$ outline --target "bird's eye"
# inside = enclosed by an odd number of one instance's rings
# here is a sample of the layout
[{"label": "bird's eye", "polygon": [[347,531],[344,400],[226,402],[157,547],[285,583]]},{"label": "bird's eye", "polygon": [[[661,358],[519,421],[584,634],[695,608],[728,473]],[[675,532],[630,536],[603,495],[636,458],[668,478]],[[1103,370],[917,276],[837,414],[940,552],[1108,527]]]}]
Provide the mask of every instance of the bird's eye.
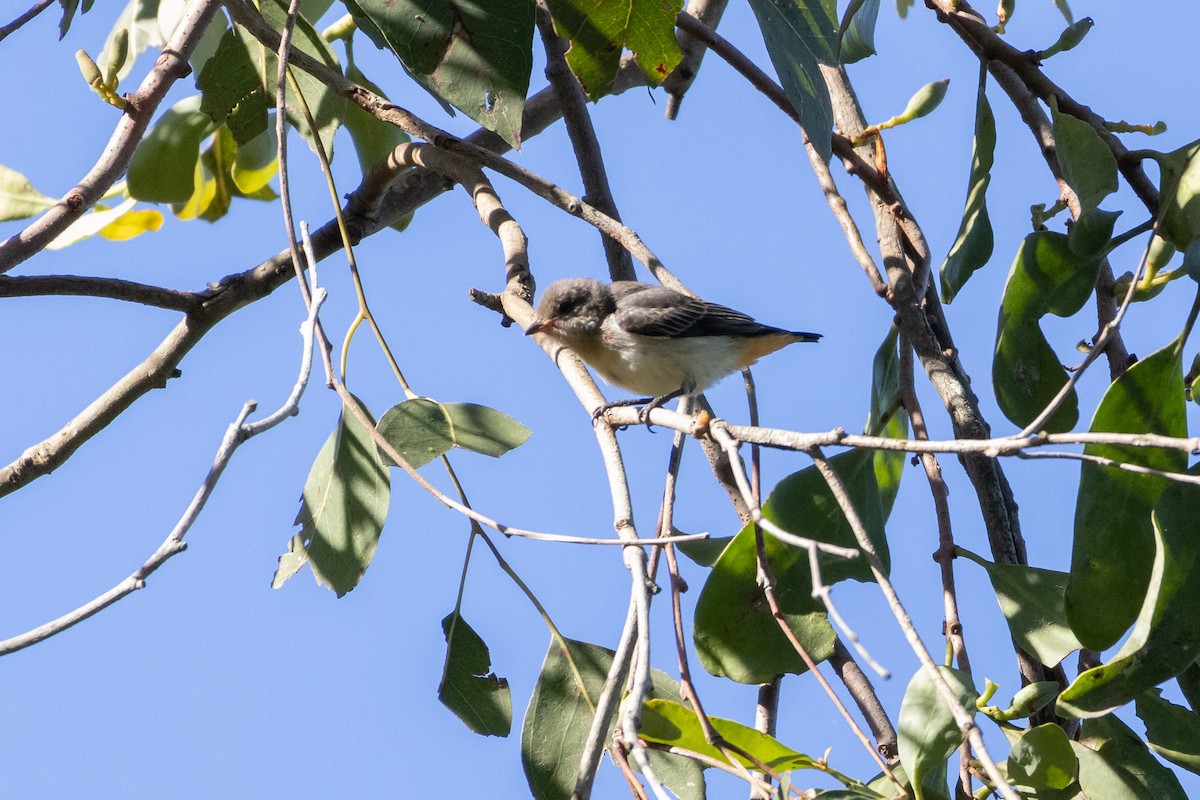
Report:
[{"label": "bird's eye", "polygon": [[568,297],[562,299],[558,304],[555,316],[565,316],[570,314],[577,310],[581,304],[581,298],[577,297]]}]

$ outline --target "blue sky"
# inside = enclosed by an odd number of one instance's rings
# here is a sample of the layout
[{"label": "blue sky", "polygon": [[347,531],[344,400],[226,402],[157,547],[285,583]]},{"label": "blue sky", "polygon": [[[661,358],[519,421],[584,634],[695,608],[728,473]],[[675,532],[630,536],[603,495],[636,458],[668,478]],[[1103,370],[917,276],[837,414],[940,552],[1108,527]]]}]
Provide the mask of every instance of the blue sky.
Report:
[{"label": "blue sky", "polygon": [[[0,660],[0,794],[11,797],[409,796],[437,791],[525,797],[516,731],[507,741],[474,736],[435,699],[445,649],[439,622],[454,606],[468,526],[395,471],[391,512],[374,562],[361,585],[340,601],[302,573],[279,591],[269,588],[277,557],[286,547],[307,470],[337,417],[339,401],[315,381],[297,417],[240,449],[182,553],[151,578],[147,588],[61,636]],[[795,126],[710,54],[676,122],[663,120],[663,93],[637,89],[592,107],[621,215],[672,270],[703,296],[780,326],[822,332],[822,345],[785,349],[756,368],[764,424],[812,431],[860,428],[867,414],[870,360],[892,317],[858,270],[815,184]],[[168,533],[203,477],[225,428],[248,398],[271,410],[288,395],[298,366],[302,309],[296,287],[288,286],[219,325],[182,363],[182,377],[147,396],[58,470],[0,502],[0,638],[22,632],[79,605],[131,573]],[[410,382],[422,395],[498,407],[534,430],[530,442],[498,461],[464,452],[453,459],[474,506],[520,527],[597,537],[612,533],[607,487],[587,415],[539,349],[465,298],[470,287],[498,290],[503,278],[501,251],[460,190],[423,207],[406,233],[376,235],[357,250],[370,300]],[[0,448],[5,463],[54,431],[143,358],[178,321],[174,313],[91,299],[4,300]],[[888,6],[881,13],[876,57],[849,70],[870,119],[891,117],[924,82],[950,77],[950,93],[935,115],[886,135],[890,167],[939,259],[958,230],[968,171],[977,61],[919,3],[902,22]],[[95,162],[117,116],[79,78],[73,50],[99,51],[115,11],[100,3],[57,43],[57,18],[49,12],[0,44],[0,75],[13,109],[0,126],[0,159],[52,197],[64,193]],[[1200,124],[1192,47],[1200,9],[1177,1],[1137,15],[1127,3],[1075,1],[1074,12],[1097,22],[1082,47],[1048,61],[1047,74],[1106,118],[1169,124],[1166,135],[1129,144],[1170,151],[1196,137]],[[13,274],[111,275],[189,290],[250,267],[281,249],[284,237],[277,206],[244,202],[216,224],[169,219],[161,231],[123,244],[91,241],[29,261]],[[1000,133],[989,203],[997,241],[994,257],[946,310],[962,356],[996,433],[1011,432],[991,397],[989,376],[999,292],[1034,203],[1052,203],[1057,192],[1030,135],[999,91],[990,89]],[[613,647],[625,615],[629,579],[617,550],[513,541],[497,542],[567,636]],[[518,727],[549,639],[535,612],[485,553],[476,550],[463,613],[491,647],[493,668],[510,681]],[[889,528],[896,585],[935,656],[942,651],[935,520],[922,473],[909,468]],[[1016,492],[1032,564],[1066,570],[1078,467],[1068,462],[1005,463]],[[499,178],[498,192],[529,237],[531,264],[541,286],[569,275],[604,276],[596,232]],[[811,679],[789,678],[784,686],[779,738],[858,776],[872,772],[869,760]],[[960,601],[977,682],[989,676],[1010,696],[1018,681],[1002,619],[980,570],[959,562]],[[834,599],[893,678],[877,686],[893,715],[915,663],[874,587],[842,584]],[[732,534],[738,521],[693,445],[686,452],[675,521],[682,530]],[[644,534],[653,527],[671,436],[636,428],[620,435],[633,478],[636,522]],[[1192,298],[1184,280],[1129,315],[1124,334],[1131,351],[1146,355],[1176,335]],[[399,104],[454,133],[474,130],[465,117],[450,119],[388,59],[362,44],[359,66]],[[350,357],[350,385],[377,415],[404,398],[373,343],[361,332]],[[582,192],[564,130],[556,127],[527,142],[514,160],[576,192]],[[331,215],[314,159],[299,140],[291,149],[296,216],[320,225]],[[956,462],[944,458],[958,543],[982,554],[987,548],[973,492]],[[1063,25],[1050,0],[1019,4],[1009,37],[1020,48],[1045,48]],[[345,265],[332,257],[320,269],[331,296],[322,318],[339,340],[356,309]],[[699,689],[712,715],[751,720],[754,690],[701,676]],[[750,9],[733,2],[720,31],[762,64],[768,65]],[[1046,327],[1061,356],[1095,331],[1089,308]],[[674,672],[668,604],[654,605],[655,666]],[[746,419],[738,380],[727,380],[708,395],[722,417]],[[357,184],[357,163],[343,134],[334,165],[343,194]],[[764,486],[808,464],[801,456],[767,453]],[[1105,386],[1104,369],[1095,369],[1080,387],[1085,421]],[[920,388],[934,437],[951,435],[935,394]],[[862,229],[872,227],[859,189],[834,168]],[[606,764],[596,796],[623,796],[623,780]],[[1128,210],[1119,230],[1142,221],[1126,190],[1104,204]],[[1113,256],[1117,273],[1135,268],[1137,244]],[[743,796],[743,789],[717,777],[713,796]],[[698,591],[705,572],[685,561],[685,576]],[[167,102],[193,92],[185,79]]]}]

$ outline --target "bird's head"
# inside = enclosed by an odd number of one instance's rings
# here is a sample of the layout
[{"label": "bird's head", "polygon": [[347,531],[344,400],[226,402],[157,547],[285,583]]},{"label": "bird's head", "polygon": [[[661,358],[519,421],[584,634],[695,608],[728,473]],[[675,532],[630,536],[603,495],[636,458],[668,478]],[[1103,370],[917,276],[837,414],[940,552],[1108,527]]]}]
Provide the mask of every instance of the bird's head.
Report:
[{"label": "bird's head", "polygon": [[615,310],[615,301],[608,286],[595,280],[584,278],[570,278],[556,281],[547,288],[538,304],[536,320],[524,331],[527,336],[536,333],[548,333],[569,340],[575,337],[585,337],[598,335],[603,320]]}]

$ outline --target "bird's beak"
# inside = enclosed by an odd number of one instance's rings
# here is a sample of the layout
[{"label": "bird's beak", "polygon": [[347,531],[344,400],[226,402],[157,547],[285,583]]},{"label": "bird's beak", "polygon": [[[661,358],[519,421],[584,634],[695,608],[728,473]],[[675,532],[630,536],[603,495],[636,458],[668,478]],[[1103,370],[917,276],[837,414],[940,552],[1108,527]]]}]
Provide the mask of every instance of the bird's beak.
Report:
[{"label": "bird's beak", "polygon": [[525,329],[524,333],[526,336],[538,333],[543,333],[553,328],[557,319],[553,318],[545,319],[538,318],[529,326]]}]

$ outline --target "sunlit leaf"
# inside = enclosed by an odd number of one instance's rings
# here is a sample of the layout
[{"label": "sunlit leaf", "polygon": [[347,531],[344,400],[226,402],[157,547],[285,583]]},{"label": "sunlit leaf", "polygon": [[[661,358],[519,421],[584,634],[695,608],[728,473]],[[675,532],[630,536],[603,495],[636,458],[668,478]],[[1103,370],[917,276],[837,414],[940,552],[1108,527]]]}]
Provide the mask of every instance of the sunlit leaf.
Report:
[{"label": "sunlit leaf", "polygon": [[490,407],[469,403],[446,403],[441,405],[448,416],[452,430],[452,437],[456,446],[475,452],[494,457],[498,457],[523,444],[531,436],[531,431],[516,420]]},{"label": "sunlit leaf", "polygon": [[134,211],[137,200],[128,198],[116,207],[109,209],[97,208],[80,217],[76,220],[47,246],[47,250],[59,250],[97,234],[111,240],[122,240],[132,238],[148,231],[158,230],[163,222],[163,215],[155,210]]},{"label": "sunlit leaf", "polygon": [[474,732],[482,735],[507,736],[511,730],[512,712],[511,694],[507,680],[491,672],[491,658],[487,645],[457,611],[442,619],[442,627],[447,643],[447,652],[438,693],[438,699]]},{"label": "sunlit leaf", "polygon": [[1185,250],[1200,232],[1200,142],[1193,142],[1167,154],[1150,154],[1158,163],[1160,171],[1160,194],[1163,204],[1162,221],[1157,232],[1181,250]]},{"label": "sunlit leaf", "polygon": [[[449,451],[454,445],[453,433],[448,415],[442,405],[427,398],[415,398],[400,403],[388,410],[380,419],[377,429],[412,467],[420,467]],[[379,452],[384,464],[395,466],[385,453]]]},{"label": "sunlit leaf", "polygon": [[971,170],[969,175],[967,200],[957,235],[940,270],[942,301],[950,304],[972,274],[988,263],[993,251],[994,239],[986,202],[986,194],[990,181],[996,142],[995,120],[986,97],[987,72],[985,66],[981,70],[977,99]]},{"label": "sunlit leaf", "polygon": [[[1082,463],[1075,518],[1071,568],[1066,593],[1066,609],[1072,629],[1084,646],[1101,651],[1113,645],[1136,619],[1149,586],[1155,551],[1151,512],[1170,482],[1157,476],[1137,474],[1088,462]],[[1187,436],[1180,353],[1172,343],[1133,365],[1110,385],[1097,409],[1089,430],[1096,432],[1139,433],[1151,432],[1171,436]],[[1160,470],[1181,472],[1187,468],[1186,454],[1172,450],[1089,444],[1084,453]]]},{"label": "sunlit leaf", "polygon": [[[695,711],[674,701],[654,699],[644,703],[639,734],[645,741],[690,750],[722,762],[727,759],[721,750],[707,742]],[[815,759],[784,746],[775,738],[736,721],[715,717],[709,717],[710,724],[726,742],[752,755],[778,772],[784,772],[815,767]],[[742,765],[753,768],[754,763],[747,759],[738,757]]]},{"label": "sunlit leaf", "polygon": [[44,212],[55,205],[56,201],[36,190],[28,179],[20,173],[0,164],[0,221],[7,221],[25,218]]},{"label": "sunlit leaf", "polygon": [[269,125],[262,133],[250,140],[237,146],[235,159],[230,167],[230,177],[239,191],[248,194],[258,192],[267,186],[278,171],[277,138],[274,127]]},{"label": "sunlit leaf", "polygon": [[1074,781],[1078,760],[1071,748],[1071,743],[1063,729],[1054,723],[1045,723],[1025,731],[1013,746],[1007,761],[1008,777],[1013,783],[1038,789],[1065,789]]},{"label": "sunlit leaf", "polygon": [[1014,640],[1026,651],[1034,655],[1040,662],[1049,666],[1057,666],[1066,655],[1082,647],[1067,623],[1064,595],[1068,576],[1064,573],[1022,565],[993,563],[959,547],[956,552],[986,569]]},{"label": "sunlit leaf", "polygon": [[[947,797],[947,759],[963,743],[964,737],[954,720],[951,712],[926,670],[922,668],[913,677],[908,685],[901,706],[898,724],[898,745],[900,760],[911,779],[915,800],[934,800]],[[968,674],[941,665],[938,670],[953,690],[961,705],[973,713],[977,696]]]},{"label": "sunlit leaf", "polygon": [[390,480],[388,470],[380,460],[369,430],[361,424],[352,412],[344,408],[336,426],[315,460],[305,483],[300,510],[295,521],[302,529],[291,541],[288,552],[282,556],[272,586],[277,589],[305,563],[309,564],[318,583],[329,587],[340,597],[355,588],[373,559],[387,512],[390,496]]},{"label": "sunlit leaf", "polygon": [[802,126],[813,146],[826,162],[832,154],[833,111],[827,88],[818,65],[834,63],[837,35],[836,3],[831,0],[819,0],[798,4],[792,0],[750,0],[772,62],[784,90],[799,115]]},{"label": "sunlit leaf", "polygon": [[[595,713],[595,703],[601,692],[613,659],[613,650],[578,641],[552,639],[524,719],[521,738],[522,762],[534,800],[568,800],[573,792],[586,737]],[[651,766],[668,787],[683,800],[703,800],[705,793],[703,770],[695,761],[670,754],[650,751]],[[664,672],[652,668],[653,697],[680,702],[679,685]]]},{"label": "sunlit leaf", "polygon": [[566,56],[568,64],[591,100],[598,100],[610,92],[624,48],[633,52],[640,67],[652,85],[659,85],[683,58],[674,34],[675,18],[684,5],[681,0],[616,0],[600,3],[588,0],[548,0],[557,32],[571,43]]},{"label": "sunlit leaf", "polygon": [[158,203],[184,203],[194,196],[196,185],[196,172],[199,160],[201,142],[212,130],[212,120],[200,110],[201,97],[193,96],[180,101],[160,117],[136,148],[129,167],[127,184],[130,195],[139,200]]}]

